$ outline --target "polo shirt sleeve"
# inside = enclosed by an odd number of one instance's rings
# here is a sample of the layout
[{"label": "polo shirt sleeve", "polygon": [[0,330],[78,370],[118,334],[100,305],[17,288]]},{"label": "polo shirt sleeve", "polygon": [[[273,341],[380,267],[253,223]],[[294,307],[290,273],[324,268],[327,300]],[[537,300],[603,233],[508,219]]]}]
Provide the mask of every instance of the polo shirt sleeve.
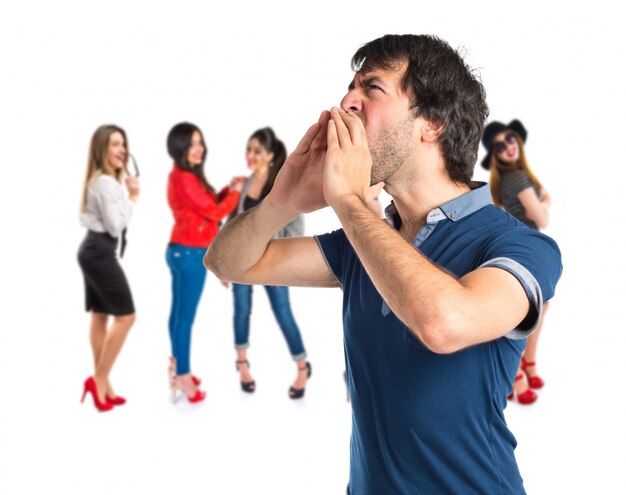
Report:
[{"label": "polo shirt sleeve", "polygon": [[325,260],[329,268],[343,288],[342,263],[342,259],[347,239],[342,228],[329,233],[314,236]]},{"label": "polo shirt sleeve", "polygon": [[555,288],[562,272],[561,253],[555,241],[546,235],[529,228],[525,228],[501,236],[492,243],[489,250],[487,261],[483,263],[480,267],[497,267],[507,271],[517,278],[527,294],[531,307],[529,313],[516,329],[512,330],[506,337],[514,339],[526,338],[536,327],[541,320],[543,304],[554,296]]}]

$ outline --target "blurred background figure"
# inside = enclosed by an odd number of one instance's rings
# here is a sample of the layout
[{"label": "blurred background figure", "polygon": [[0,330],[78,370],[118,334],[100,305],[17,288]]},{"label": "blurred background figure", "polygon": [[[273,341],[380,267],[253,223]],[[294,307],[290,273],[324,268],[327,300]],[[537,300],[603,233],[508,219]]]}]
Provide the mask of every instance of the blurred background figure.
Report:
[{"label": "blurred background figure", "polygon": [[207,150],[202,133],[196,125],[185,122],[176,125],[171,129],[167,138],[167,150],[174,163],[168,179],[167,198],[175,221],[166,253],[166,260],[172,276],[172,302],[169,320],[169,332],[172,354],[168,371],[173,402],[177,400],[177,391],[181,391],[192,404],[204,400],[205,392],[199,389],[200,379],[191,373],[190,362],[191,335],[197,307],[204,287],[206,271],[202,263],[202,257],[218,231],[220,223],[236,206],[243,183],[243,178],[234,178],[218,194],[205,177],[204,166]]},{"label": "blurred background figure", "polygon": [[[94,361],[94,374],[85,380],[82,401],[89,392],[98,411],[107,411],[126,402],[123,397],[116,395],[109,378],[114,363],[135,320],[135,309],[129,285],[116,256],[118,241],[122,237],[120,258],[125,248],[125,231],[132,215],[133,207],[139,196],[139,186],[136,178],[124,176],[129,155],[126,132],[116,125],[103,125],[94,132],[90,146],[82,198],[80,224],[88,229],[86,236],[79,248],[78,261],[84,277],[86,297],[86,310],[91,312],[90,340]],[[123,181],[126,186],[128,195],[124,192]]]},{"label": "blurred background figure", "polygon": [[[231,218],[260,203],[270,191],[287,155],[286,147],[269,126],[253,132],[248,141],[246,151],[247,166],[252,172],[245,183],[237,208]],[[304,397],[307,381],[312,371],[311,365],[306,359],[306,353],[299,329],[296,323],[291,310],[288,287],[284,286],[264,286],[273,312],[282,332],[297,370],[296,378],[288,392],[289,398],[298,399]],[[235,347],[237,355],[236,368],[239,372],[242,390],[249,393],[254,392],[256,385],[250,372],[250,364],[247,358],[247,350],[249,346],[250,320],[252,305],[253,286],[232,283],[234,302],[234,327]],[[304,234],[304,222],[301,215],[278,232],[277,237],[285,237],[300,236]]]},{"label": "blurred background figure", "polygon": [[[486,126],[483,135],[482,142],[488,152],[481,164],[485,169],[490,171],[490,188],[494,203],[504,208],[516,218],[535,230],[547,228],[549,218],[550,196],[529,167],[524,148],[528,132],[519,120],[513,120],[507,124],[495,121]],[[543,305],[543,315],[537,328],[528,339],[514,384],[513,391],[509,398],[516,396],[520,404],[531,404],[537,399],[537,395],[532,389],[542,388],[544,383],[536,370],[536,356],[539,337],[549,303]]]}]

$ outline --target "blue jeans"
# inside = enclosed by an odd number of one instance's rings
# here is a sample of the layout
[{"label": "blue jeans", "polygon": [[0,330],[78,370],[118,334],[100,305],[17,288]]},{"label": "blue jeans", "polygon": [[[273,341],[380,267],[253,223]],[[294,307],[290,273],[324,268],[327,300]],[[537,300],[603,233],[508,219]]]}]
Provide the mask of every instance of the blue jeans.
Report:
[{"label": "blue jeans", "polygon": [[166,250],[166,259],[172,275],[172,303],[169,320],[169,333],[171,344],[172,354],[176,361],[176,374],[180,375],[190,373],[190,354],[192,326],[195,318],[197,308],[203,289],[206,277],[206,270],[201,262],[206,249],[189,247],[171,243]]},{"label": "blue jeans", "polygon": [[[282,286],[264,286],[270,301],[273,312],[287,343],[294,362],[306,359],[306,353],[299,330],[290,308],[288,287]],[[252,296],[253,286],[233,283],[234,309],[234,320],[235,348],[242,349],[249,347],[249,341],[250,318],[252,307]]]}]

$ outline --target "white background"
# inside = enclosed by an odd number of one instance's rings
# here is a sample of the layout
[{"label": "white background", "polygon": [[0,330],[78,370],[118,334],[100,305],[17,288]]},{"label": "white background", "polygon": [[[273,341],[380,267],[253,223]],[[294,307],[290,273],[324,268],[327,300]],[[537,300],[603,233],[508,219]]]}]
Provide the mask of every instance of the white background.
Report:
[{"label": "white background", "polygon": [[[263,291],[256,291],[250,358],[259,389],[250,397],[240,393],[232,347],[231,294],[209,275],[195,325],[192,358],[194,372],[203,378],[208,400],[197,406],[168,403],[167,370],[170,276],[164,256],[172,221],[165,199],[165,183],[171,164],[165,148],[166,133],[176,123],[187,119],[202,128],[209,148],[206,172],[214,186],[223,187],[233,175],[245,174],[244,150],[248,136],[258,127],[271,125],[291,150],[321,111],[339,103],[352,77],[349,60],[359,45],[387,33],[426,33],[439,35],[464,52],[468,63],[479,71],[487,90],[492,120],[521,119],[528,129],[527,153],[531,164],[554,199],[549,233],[561,244],[564,272],[547,319],[539,350],[540,369],[547,384],[531,407],[510,404],[505,415],[519,442],[517,456],[528,493],[625,493],[623,446],[625,442],[623,386],[624,304],[623,232],[624,52],[623,19],[608,2],[394,2],[229,2],[86,2],[3,2],[0,8],[0,111],[2,243],[0,361],[0,494],[66,493],[121,494],[177,491],[189,494],[342,494],[347,481],[350,408],[344,397],[340,290],[292,289],[292,302],[314,370],[304,401],[289,401],[286,393],[295,372]],[[138,318],[111,378],[129,404],[108,414],[97,414],[91,403],[79,406],[82,382],[92,371],[82,281],[75,254],[85,231],[78,225],[78,210],[89,140],[96,126],[114,122],[127,130],[131,150],[140,165],[142,192],[129,233],[129,246],[123,264],[135,296]],[[307,216],[307,234],[325,232],[339,225],[330,210]],[[476,179],[487,180],[486,173],[477,166]]]}]

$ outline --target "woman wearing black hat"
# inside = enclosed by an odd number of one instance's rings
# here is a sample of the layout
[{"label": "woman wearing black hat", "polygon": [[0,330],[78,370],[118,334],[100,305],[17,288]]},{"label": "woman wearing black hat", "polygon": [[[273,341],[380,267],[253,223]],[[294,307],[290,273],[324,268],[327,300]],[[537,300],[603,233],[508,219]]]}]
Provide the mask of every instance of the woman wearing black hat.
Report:
[{"label": "woman wearing black hat", "polygon": [[[500,122],[492,122],[485,128],[482,141],[488,152],[481,165],[490,172],[490,188],[494,203],[504,208],[519,220],[536,230],[547,228],[550,197],[529,167],[524,150],[527,132],[520,120],[513,120],[506,125]],[[521,404],[531,404],[537,399],[537,395],[532,389],[540,389],[545,382],[536,374],[535,359],[539,335],[548,305],[546,302],[543,307],[543,316],[538,326],[528,339],[514,384],[514,392],[508,398],[516,397]]]}]

